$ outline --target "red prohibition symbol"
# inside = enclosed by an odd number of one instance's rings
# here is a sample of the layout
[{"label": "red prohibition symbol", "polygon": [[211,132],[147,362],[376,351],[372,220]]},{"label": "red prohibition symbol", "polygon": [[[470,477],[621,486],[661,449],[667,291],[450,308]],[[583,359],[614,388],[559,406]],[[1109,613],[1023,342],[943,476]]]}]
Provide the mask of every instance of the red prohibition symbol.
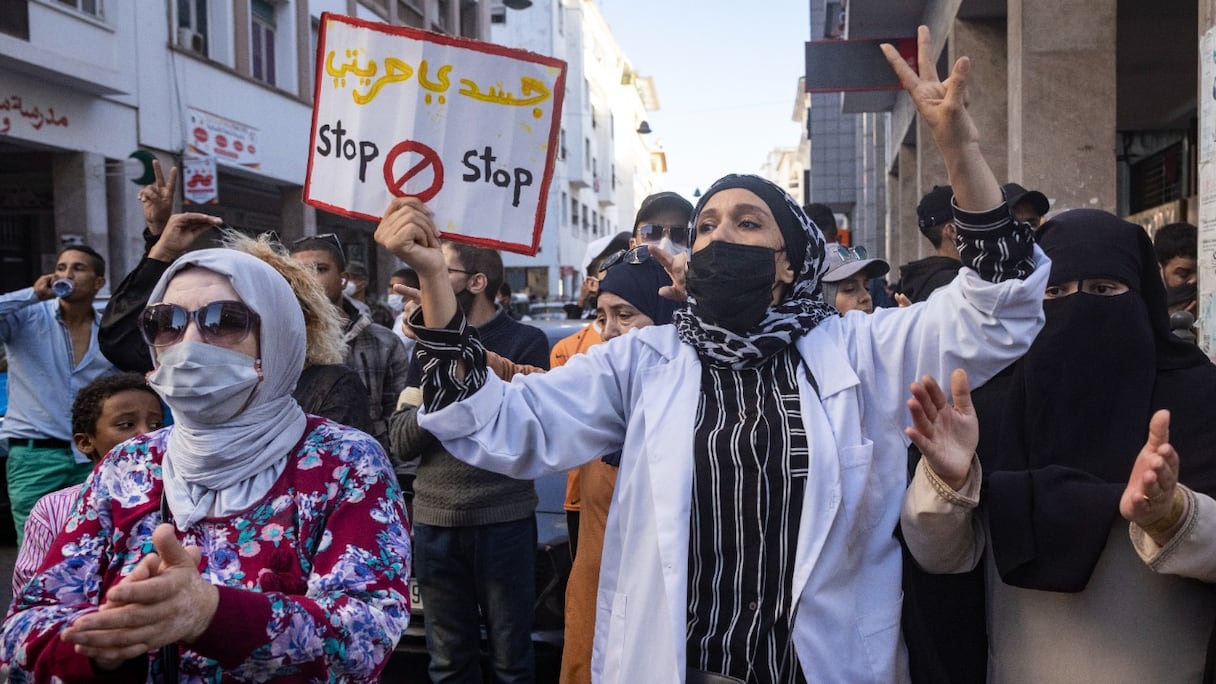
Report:
[{"label": "red prohibition symbol", "polygon": [[[443,185],[444,175],[443,165],[437,152],[429,146],[417,141],[406,140],[393,147],[388,153],[384,161],[383,172],[385,183],[390,193],[398,197],[415,197],[423,202],[427,202],[437,195]],[[422,191],[407,193],[404,188],[409,181],[420,174],[424,173],[428,168],[431,172],[432,178],[431,184]],[[411,163],[399,176],[395,171],[398,158],[403,156]]]}]

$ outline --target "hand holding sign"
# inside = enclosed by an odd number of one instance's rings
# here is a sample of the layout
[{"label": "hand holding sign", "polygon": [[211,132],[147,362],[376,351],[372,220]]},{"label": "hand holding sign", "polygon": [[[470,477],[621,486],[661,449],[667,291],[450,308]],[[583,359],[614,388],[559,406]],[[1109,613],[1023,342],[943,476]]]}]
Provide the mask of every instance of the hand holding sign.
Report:
[{"label": "hand holding sign", "polygon": [[424,322],[427,327],[445,327],[457,312],[457,304],[453,290],[447,276],[447,268],[438,233],[430,209],[415,197],[405,197],[392,200],[374,234],[375,241],[414,269],[419,275]]}]

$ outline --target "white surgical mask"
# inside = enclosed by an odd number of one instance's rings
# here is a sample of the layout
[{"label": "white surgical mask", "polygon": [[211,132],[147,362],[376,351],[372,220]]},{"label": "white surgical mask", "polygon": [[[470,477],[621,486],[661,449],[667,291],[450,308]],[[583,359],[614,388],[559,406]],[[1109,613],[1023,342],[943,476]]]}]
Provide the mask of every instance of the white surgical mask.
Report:
[{"label": "white surgical mask", "polygon": [[357,285],[352,279],[348,279],[343,289],[343,293],[348,297],[350,297],[354,295],[357,289]]},{"label": "white surgical mask", "polygon": [[404,309],[405,300],[404,295],[393,292],[387,295],[386,300],[386,305],[396,314],[400,314]]},{"label": "white surgical mask", "polygon": [[203,342],[184,341],[158,351],[158,367],[148,375],[148,384],[160,395],[176,416],[197,425],[218,425],[230,420],[244,410],[261,379],[260,362],[243,353]]},{"label": "white surgical mask", "polygon": [[676,245],[668,236],[664,235],[656,245],[661,248],[674,257],[683,254],[687,254],[689,251],[688,247]]}]

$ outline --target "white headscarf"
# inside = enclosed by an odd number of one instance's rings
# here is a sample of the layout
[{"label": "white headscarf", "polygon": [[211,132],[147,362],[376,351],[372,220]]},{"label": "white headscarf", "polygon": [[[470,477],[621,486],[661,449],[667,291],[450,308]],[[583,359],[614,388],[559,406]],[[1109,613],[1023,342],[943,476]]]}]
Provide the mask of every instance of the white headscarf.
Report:
[{"label": "white headscarf", "polygon": [[[220,517],[245,510],[265,495],[286,467],[292,449],[304,434],[307,418],[292,396],[305,360],[306,342],[305,325],[301,307],[289,284],[275,269],[255,257],[231,249],[207,249],[188,253],[174,262],[162,276],[150,296],[149,303],[160,303],[171,279],[186,267],[200,267],[227,277],[243,302],[259,315],[261,320],[258,332],[263,379],[252,393],[249,403],[238,415],[220,425],[192,424],[190,417],[174,415],[175,423],[170,429],[162,468],[166,500],[178,529],[183,531],[206,516]],[[172,410],[172,399],[165,398]]]}]

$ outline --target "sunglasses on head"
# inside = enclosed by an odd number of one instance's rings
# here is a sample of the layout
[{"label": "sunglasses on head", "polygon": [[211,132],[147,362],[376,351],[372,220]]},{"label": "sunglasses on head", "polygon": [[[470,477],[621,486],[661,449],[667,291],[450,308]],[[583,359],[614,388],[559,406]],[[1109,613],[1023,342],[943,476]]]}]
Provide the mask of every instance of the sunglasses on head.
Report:
[{"label": "sunglasses on head", "polygon": [[638,226],[637,233],[640,241],[644,243],[658,243],[665,234],[675,244],[684,247],[688,246],[690,228],[686,225],[676,225],[666,226],[655,224],[648,223]]},{"label": "sunglasses on head", "polygon": [[318,240],[332,243],[337,249],[344,261],[346,259],[342,244],[336,233],[326,233],[317,235],[307,236],[294,240],[291,245],[291,251],[296,251],[298,247],[309,241]]},{"label": "sunglasses on head", "polygon": [[151,305],[145,308],[138,321],[142,337],[150,346],[163,347],[177,343],[183,338],[190,321],[194,321],[204,342],[220,346],[233,346],[245,339],[260,323],[260,317],[241,301],[214,301],[196,310],[190,311],[179,305],[163,303]]},{"label": "sunglasses on head", "polygon": [[843,245],[838,245],[836,248],[837,254],[843,263],[848,263],[852,261],[857,261],[867,259],[867,252],[864,246],[859,246],[851,248]]},{"label": "sunglasses on head", "polygon": [[636,265],[644,263],[650,259],[651,255],[647,246],[644,244],[629,250],[620,250],[605,258],[600,266],[599,271],[604,272],[613,267],[622,263],[627,263],[631,265]]}]

